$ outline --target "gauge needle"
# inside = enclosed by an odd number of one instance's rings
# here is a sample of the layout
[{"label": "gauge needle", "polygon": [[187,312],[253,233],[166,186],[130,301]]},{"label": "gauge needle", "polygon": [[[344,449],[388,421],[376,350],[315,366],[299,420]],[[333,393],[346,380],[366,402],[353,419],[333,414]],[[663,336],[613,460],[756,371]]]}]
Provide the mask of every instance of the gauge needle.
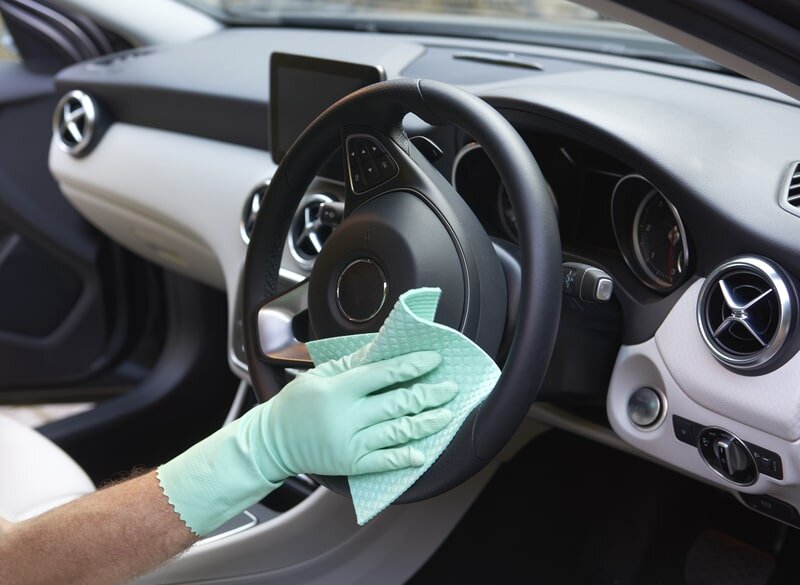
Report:
[{"label": "gauge needle", "polygon": [[668,233],[669,246],[668,253],[668,269],[667,274],[671,277],[673,272],[674,258],[674,245],[680,236],[677,226],[674,226]]}]

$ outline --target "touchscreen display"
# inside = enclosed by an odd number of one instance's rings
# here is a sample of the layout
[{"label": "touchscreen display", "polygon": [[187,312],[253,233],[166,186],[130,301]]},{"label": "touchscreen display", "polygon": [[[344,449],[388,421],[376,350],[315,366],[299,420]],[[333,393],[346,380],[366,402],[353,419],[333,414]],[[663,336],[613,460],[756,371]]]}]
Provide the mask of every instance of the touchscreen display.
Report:
[{"label": "touchscreen display", "polygon": [[384,76],[383,70],[379,67],[279,53],[273,53],[271,60],[270,87],[270,109],[271,151],[273,160],[278,163],[295,140],[310,122],[334,102],[360,88],[382,80]]}]

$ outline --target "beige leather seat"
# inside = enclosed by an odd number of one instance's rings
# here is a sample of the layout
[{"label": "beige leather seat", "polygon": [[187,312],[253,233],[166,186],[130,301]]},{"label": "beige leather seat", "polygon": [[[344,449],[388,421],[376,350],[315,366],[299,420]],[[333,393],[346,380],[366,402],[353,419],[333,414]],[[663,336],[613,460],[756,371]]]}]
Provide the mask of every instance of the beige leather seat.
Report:
[{"label": "beige leather seat", "polygon": [[34,430],[10,418],[0,415],[0,518],[15,522],[37,515],[95,490],[94,485],[88,476],[74,460],[56,445]]}]

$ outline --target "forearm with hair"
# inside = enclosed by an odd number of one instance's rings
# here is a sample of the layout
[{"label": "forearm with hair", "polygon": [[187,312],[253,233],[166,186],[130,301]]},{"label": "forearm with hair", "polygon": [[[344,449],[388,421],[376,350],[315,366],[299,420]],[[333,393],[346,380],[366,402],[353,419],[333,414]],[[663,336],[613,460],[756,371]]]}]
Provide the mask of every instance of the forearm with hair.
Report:
[{"label": "forearm with hair", "polygon": [[29,520],[16,524],[0,534],[0,583],[7,585],[114,585],[124,583],[155,568],[186,549],[197,539],[175,512],[162,492],[155,471],[106,488]]}]

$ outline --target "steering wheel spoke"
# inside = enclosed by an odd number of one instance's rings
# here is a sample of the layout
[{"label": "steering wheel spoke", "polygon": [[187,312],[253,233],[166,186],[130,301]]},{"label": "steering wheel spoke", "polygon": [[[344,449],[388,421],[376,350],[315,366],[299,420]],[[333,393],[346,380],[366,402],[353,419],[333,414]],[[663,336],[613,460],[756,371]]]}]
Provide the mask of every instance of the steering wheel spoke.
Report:
[{"label": "steering wheel spoke", "polygon": [[258,339],[263,361],[275,366],[297,368],[312,368],[313,365],[304,342],[297,339],[296,334],[297,329],[301,326],[297,321],[304,320],[307,324],[308,298],[308,280],[304,280],[294,287],[265,303],[259,308],[256,316]]}]

